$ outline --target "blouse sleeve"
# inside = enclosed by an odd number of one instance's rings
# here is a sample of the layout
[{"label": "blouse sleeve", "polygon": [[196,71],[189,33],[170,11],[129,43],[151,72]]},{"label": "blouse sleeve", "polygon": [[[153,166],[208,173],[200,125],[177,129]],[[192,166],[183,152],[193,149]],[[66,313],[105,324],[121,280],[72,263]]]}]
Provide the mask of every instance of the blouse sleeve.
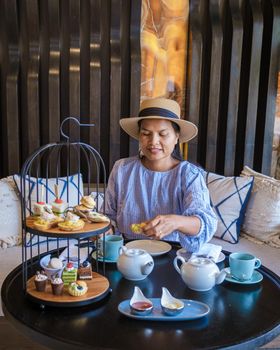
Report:
[{"label": "blouse sleeve", "polygon": [[118,165],[115,163],[109,177],[107,186],[106,191],[106,199],[104,204],[105,206],[105,215],[106,215],[111,219],[113,226],[116,226],[117,206],[117,192],[118,194],[117,187],[117,180],[116,178]]},{"label": "blouse sleeve", "polygon": [[191,171],[191,177],[189,173],[188,176],[189,182],[187,182],[182,179],[182,184],[185,184],[182,189],[183,193],[183,210],[182,215],[191,216],[195,216],[199,218],[201,222],[200,232],[195,236],[190,236],[180,233],[180,241],[181,245],[189,251],[194,252],[199,250],[202,245],[210,240],[213,236],[216,230],[217,226],[217,219],[215,214],[211,206],[209,192],[205,182],[203,176],[199,170],[196,172]]}]

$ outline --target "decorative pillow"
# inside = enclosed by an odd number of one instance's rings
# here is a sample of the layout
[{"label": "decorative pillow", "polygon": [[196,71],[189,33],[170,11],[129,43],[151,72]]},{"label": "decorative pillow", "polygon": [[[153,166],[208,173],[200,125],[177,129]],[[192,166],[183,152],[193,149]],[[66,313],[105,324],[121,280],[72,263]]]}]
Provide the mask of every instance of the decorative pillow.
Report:
[{"label": "decorative pillow", "polygon": [[[28,210],[32,209],[34,203],[41,199],[37,197],[37,192],[39,197],[40,197],[42,186],[44,187],[44,196],[43,200],[49,203],[53,202],[55,199],[54,185],[56,184],[56,178],[49,178],[46,186],[46,179],[42,178],[38,178],[38,192],[37,189],[37,179],[33,177],[27,177],[25,181],[25,197],[27,201],[26,205]],[[69,197],[68,202],[70,207],[79,204],[80,199],[83,195],[83,182],[81,174],[76,174],[68,177],[69,183]],[[58,178],[58,189],[59,197],[65,201],[67,201],[67,177]],[[20,175],[14,175],[14,180],[20,193],[21,187],[20,183],[21,179]],[[31,208],[28,202],[31,198]],[[80,180],[80,188],[78,186]]]},{"label": "decorative pillow", "polygon": [[207,186],[209,190],[211,203],[215,211],[218,218],[218,224],[216,232],[214,236],[231,243],[238,243],[241,226],[243,222],[246,207],[252,188],[253,182],[253,178],[237,177],[227,177],[213,173],[205,173],[204,175]]},{"label": "decorative pillow", "polygon": [[0,247],[6,248],[12,246],[19,244],[21,237],[21,213],[20,202],[18,196],[17,189],[12,176],[8,177],[0,180]]},{"label": "decorative pillow", "polygon": [[246,165],[240,174],[245,178],[250,178],[254,177],[254,184],[252,192],[245,215],[245,219],[243,224],[242,231],[251,236],[266,243],[270,243],[271,245],[280,247],[280,181],[273,178],[254,171],[248,167]]}]

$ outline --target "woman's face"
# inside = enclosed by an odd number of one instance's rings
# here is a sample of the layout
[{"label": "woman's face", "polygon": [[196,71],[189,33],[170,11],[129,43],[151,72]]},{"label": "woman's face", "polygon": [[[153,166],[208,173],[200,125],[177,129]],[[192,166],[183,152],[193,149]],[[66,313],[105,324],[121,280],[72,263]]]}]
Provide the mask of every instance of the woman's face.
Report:
[{"label": "woman's face", "polygon": [[139,141],[141,150],[146,158],[151,161],[157,161],[165,159],[170,158],[175,146],[178,141],[179,135],[180,134],[176,133],[170,121],[166,120],[158,119],[149,119],[145,120],[142,120],[139,132]]}]

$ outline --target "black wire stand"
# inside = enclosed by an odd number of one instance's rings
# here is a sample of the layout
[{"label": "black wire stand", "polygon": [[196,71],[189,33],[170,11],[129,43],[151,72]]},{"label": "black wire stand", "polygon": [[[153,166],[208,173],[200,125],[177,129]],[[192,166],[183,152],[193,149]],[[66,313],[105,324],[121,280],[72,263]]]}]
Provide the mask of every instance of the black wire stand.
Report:
[{"label": "black wire stand", "polygon": [[[49,254],[53,257],[58,257],[63,249],[67,249],[67,258],[69,262],[69,248],[76,239],[77,255],[77,264],[80,265],[80,253],[82,248],[87,250],[88,259],[91,260],[91,249],[95,250],[98,257],[98,242],[100,235],[104,237],[105,233],[111,228],[111,223],[86,223],[84,228],[79,231],[70,232],[53,229],[41,231],[32,226],[33,204],[40,201],[41,187],[45,186],[46,192],[44,200],[45,204],[51,204],[49,189],[50,184],[58,184],[61,178],[65,179],[64,191],[67,203],[72,200],[71,206],[79,205],[82,194],[89,195],[94,188],[96,208],[102,211],[100,201],[105,201],[106,177],[106,170],[104,162],[98,151],[88,144],[81,142],[70,142],[70,138],[63,130],[64,124],[69,121],[69,133],[74,122],[80,127],[91,127],[95,124],[81,124],[77,118],[69,117],[61,122],[60,133],[67,141],[47,144],[41,147],[32,154],[25,162],[21,170],[21,195],[22,235],[22,280],[24,293],[32,300],[42,305],[61,306],[79,306],[98,301],[106,296],[110,290],[108,281],[105,275],[105,261],[100,265],[97,259],[94,265],[93,272],[94,279],[88,283],[101,283],[102,287],[98,293],[92,292],[83,297],[76,298],[47,296],[44,292],[35,292],[34,282],[30,282],[37,271],[41,269],[39,263],[44,256]],[[69,179],[77,173],[75,186],[71,186]],[[86,178],[87,185],[83,186],[82,178]],[[35,199],[30,195],[35,193]]]}]

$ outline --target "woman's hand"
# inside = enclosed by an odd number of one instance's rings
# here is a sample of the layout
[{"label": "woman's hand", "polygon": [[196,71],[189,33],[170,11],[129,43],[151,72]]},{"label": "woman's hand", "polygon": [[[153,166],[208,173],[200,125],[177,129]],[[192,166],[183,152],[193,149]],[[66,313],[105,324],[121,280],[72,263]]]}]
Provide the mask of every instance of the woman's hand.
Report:
[{"label": "woman's hand", "polygon": [[195,216],[188,216],[168,214],[169,215],[159,215],[151,220],[146,222],[145,226],[142,228],[142,232],[146,235],[151,238],[158,239],[162,239],[166,236],[170,234],[174,231],[179,231],[185,234],[193,236],[197,235],[200,232],[201,222],[199,218]]},{"label": "woman's hand", "polygon": [[176,225],[176,219],[177,215],[159,215],[157,216],[151,220],[146,222],[145,226],[142,229],[143,233],[149,237],[152,238],[157,239],[161,239],[176,230],[177,226]]}]

